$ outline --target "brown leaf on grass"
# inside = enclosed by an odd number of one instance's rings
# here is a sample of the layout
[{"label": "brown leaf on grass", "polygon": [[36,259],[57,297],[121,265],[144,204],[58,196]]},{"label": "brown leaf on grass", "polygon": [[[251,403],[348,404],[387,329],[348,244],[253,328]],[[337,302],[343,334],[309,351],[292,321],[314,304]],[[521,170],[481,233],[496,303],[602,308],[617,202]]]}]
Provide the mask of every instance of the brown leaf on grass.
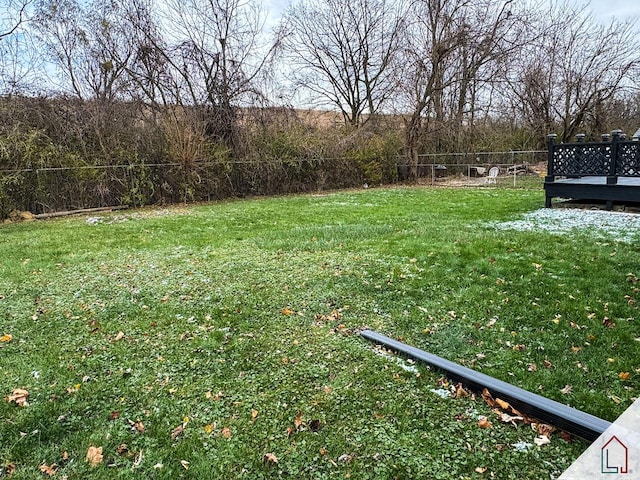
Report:
[{"label": "brown leaf on grass", "polygon": [[223,394],[224,393],[220,392],[214,394],[210,391],[205,392],[205,396],[206,398],[211,400],[218,401],[222,399],[223,398]]},{"label": "brown leaf on grass", "polygon": [[226,439],[228,439],[232,436],[232,432],[231,431],[228,427],[224,427],[221,432],[222,436]]},{"label": "brown leaf on grass", "polygon": [[548,369],[552,369],[554,366],[550,361],[546,360],[543,361],[544,366]]},{"label": "brown leaf on grass", "polygon": [[619,378],[620,379],[624,381],[628,380],[630,377],[630,373],[628,372],[620,372],[618,376]]},{"label": "brown leaf on grass", "polygon": [[135,422],[129,419],[128,422],[130,426],[132,431],[136,431],[140,433],[144,433],[145,431],[145,427],[142,421],[139,420]]},{"label": "brown leaf on grass", "polygon": [[174,441],[182,434],[184,430],[184,426],[181,424],[174,428],[171,434],[171,439]]},{"label": "brown leaf on grass", "polygon": [[28,391],[24,389],[17,388],[12,391],[12,394],[7,397],[6,398],[9,403],[13,402],[20,406],[28,406],[27,399],[29,395]]},{"label": "brown leaf on grass", "polygon": [[43,464],[39,466],[39,470],[43,473],[50,476],[51,477],[55,476],[55,475],[57,471],[58,465],[54,463],[54,464],[50,465],[46,465],[46,463],[43,463]]},{"label": "brown leaf on grass", "polygon": [[507,402],[499,398],[496,398],[495,401],[503,410],[509,410],[511,407],[511,405]]},{"label": "brown leaf on grass", "polygon": [[492,424],[487,418],[487,417],[482,416],[478,422],[478,427],[482,428],[483,429],[487,429],[492,428],[493,425]]},{"label": "brown leaf on grass", "polygon": [[572,385],[567,384],[564,388],[560,389],[560,392],[566,395],[572,392]]},{"label": "brown leaf on grass", "polygon": [[121,444],[116,448],[116,453],[117,453],[122,456],[122,455],[126,455],[129,451],[128,447],[125,443]]},{"label": "brown leaf on grass", "polygon": [[119,331],[117,335],[114,337],[114,341],[119,341],[123,339],[125,335],[124,332],[120,331]]},{"label": "brown leaf on grass", "polygon": [[252,422],[255,421],[259,413],[256,409],[252,409],[251,412],[251,420]]},{"label": "brown leaf on grass", "polygon": [[481,395],[486,404],[492,408],[494,408],[498,405],[496,401],[493,398],[491,394],[487,388],[483,388]]},{"label": "brown leaf on grass", "polygon": [[462,383],[458,383],[455,387],[454,396],[456,398],[464,398],[468,396],[469,396],[469,392],[464,389]]},{"label": "brown leaf on grass", "polygon": [[92,445],[88,449],[85,460],[88,463],[93,467],[97,466],[98,464],[102,463],[103,459],[103,447],[96,447]]},{"label": "brown leaf on grass", "polygon": [[612,321],[611,321],[609,317],[604,317],[603,322],[602,320],[602,325],[608,328],[615,328],[616,326],[616,324]]},{"label": "brown leaf on grass", "polygon": [[5,469],[4,471],[6,475],[6,476],[10,476],[14,473],[16,469],[16,465],[12,463],[5,465]]},{"label": "brown leaf on grass", "polygon": [[298,428],[303,424],[302,417],[303,416],[302,412],[298,412],[294,420],[294,424],[296,428]]},{"label": "brown leaf on grass", "polygon": [[268,463],[275,464],[279,463],[278,462],[278,458],[272,453],[268,453],[264,455],[263,460]]},{"label": "brown leaf on grass", "polygon": [[545,436],[550,438],[553,432],[557,430],[555,426],[548,424],[543,423],[539,423],[537,424],[532,424],[532,427],[535,427],[536,432],[541,436]]},{"label": "brown leaf on grass", "polygon": [[180,463],[182,467],[186,470],[188,470],[191,463],[185,460],[181,460]]},{"label": "brown leaf on grass", "polygon": [[488,469],[487,467],[476,467],[474,471],[480,474],[484,474]]},{"label": "brown leaf on grass", "polygon": [[113,411],[109,414],[108,419],[111,420],[115,420],[119,418],[120,414],[118,411]]},{"label": "brown leaf on grass", "polygon": [[561,439],[568,443],[572,443],[573,439],[573,438],[571,434],[565,431],[561,431],[558,435],[559,435]]},{"label": "brown leaf on grass", "polygon": [[287,316],[291,316],[294,312],[294,311],[288,308],[283,308],[281,311],[282,314]]},{"label": "brown leaf on grass", "polygon": [[11,334],[6,334],[6,333],[1,336],[0,337],[0,343],[6,343],[11,341],[13,337],[12,336]]},{"label": "brown leaf on grass", "polygon": [[537,370],[537,365],[532,363],[528,365],[527,370],[530,372],[536,372]]}]

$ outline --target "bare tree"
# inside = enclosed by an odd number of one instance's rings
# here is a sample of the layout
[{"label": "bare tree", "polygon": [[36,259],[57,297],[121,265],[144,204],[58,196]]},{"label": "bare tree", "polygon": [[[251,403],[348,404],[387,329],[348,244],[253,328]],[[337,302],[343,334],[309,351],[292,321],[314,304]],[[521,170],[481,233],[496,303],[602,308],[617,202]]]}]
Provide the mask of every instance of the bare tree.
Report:
[{"label": "bare tree", "polygon": [[[415,178],[418,172],[418,154],[421,146],[428,142],[434,150],[454,148],[465,149],[465,133],[472,130],[478,110],[489,111],[492,98],[492,89],[496,88],[496,72],[500,71],[506,59],[526,41],[523,32],[525,23],[513,0],[505,0],[498,2],[486,0],[418,0],[413,3],[408,18],[412,19],[408,26],[402,49],[404,69],[399,108],[405,111],[405,143],[410,177]],[[452,137],[447,144],[441,144],[448,136]]]},{"label": "bare tree", "polygon": [[283,56],[289,74],[295,87],[306,91],[339,109],[347,124],[360,125],[364,113],[372,115],[381,111],[397,85],[394,60],[399,46],[400,35],[404,25],[403,2],[390,0],[303,0],[289,8],[285,15],[281,29]]},{"label": "bare tree", "polygon": [[166,105],[178,105],[198,110],[206,124],[206,134],[234,148],[238,147],[236,109],[260,93],[256,87],[256,81],[269,59],[273,50],[261,40],[265,17],[259,4],[252,0],[171,0],[155,3],[151,0],[136,0],[130,10],[129,19],[135,27],[138,45],[135,65],[131,73],[148,97],[155,102],[161,101]]},{"label": "bare tree", "polygon": [[24,87],[25,79],[29,74],[37,60],[35,50],[31,48],[28,32],[24,27],[29,19],[29,8],[33,0],[5,0],[4,6],[0,7],[0,90],[4,93],[12,93],[20,90]]},{"label": "bare tree", "polygon": [[74,0],[43,0],[39,5],[35,24],[41,40],[46,47],[51,60],[57,69],[61,82],[60,86],[63,92],[70,92],[81,99],[94,99],[100,101],[112,101],[119,95],[123,94],[127,80],[125,74],[134,52],[134,47],[121,20],[123,14],[121,6],[116,1],[106,2],[96,0],[88,5]]},{"label": "bare tree", "polygon": [[563,141],[569,140],[584,127],[592,126],[597,129],[601,127],[602,106],[630,87],[633,75],[640,65],[640,49],[634,22],[612,20],[608,25],[599,25],[589,11],[583,11],[570,4],[564,3],[544,13],[533,26],[540,32],[538,40],[526,46],[515,55],[510,69],[505,71],[513,103],[524,120],[541,140],[545,134],[558,130]]},{"label": "bare tree", "polygon": [[29,6],[34,0],[5,0],[5,4],[0,11],[0,41],[16,33],[20,27],[27,19],[27,11]]}]

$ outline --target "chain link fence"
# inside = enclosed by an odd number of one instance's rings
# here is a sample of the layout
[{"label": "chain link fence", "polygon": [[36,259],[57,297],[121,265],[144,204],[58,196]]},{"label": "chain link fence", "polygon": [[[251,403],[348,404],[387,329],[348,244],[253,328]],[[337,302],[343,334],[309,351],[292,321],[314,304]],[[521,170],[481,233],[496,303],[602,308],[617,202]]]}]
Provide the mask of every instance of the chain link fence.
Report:
[{"label": "chain link fence", "polygon": [[[0,170],[0,220],[14,210],[29,211],[35,214],[100,207],[138,206],[214,200],[242,196],[283,194],[388,184],[409,179],[406,157],[393,158],[350,159],[345,158],[305,159],[293,161],[245,161],[184,165],[174,163],[36,168],[17,170]],[[547,151],[476,152],[475,153],[427,154],[419,155],[418,182],[436,185],[455,185],[470,186],[493,182],[505,186],[513,180],[514,187],[523,179],[540,173],[536,167],[546,160]],[[498,167],[499,175],[495,182],[487,176],[491,167]]]}]

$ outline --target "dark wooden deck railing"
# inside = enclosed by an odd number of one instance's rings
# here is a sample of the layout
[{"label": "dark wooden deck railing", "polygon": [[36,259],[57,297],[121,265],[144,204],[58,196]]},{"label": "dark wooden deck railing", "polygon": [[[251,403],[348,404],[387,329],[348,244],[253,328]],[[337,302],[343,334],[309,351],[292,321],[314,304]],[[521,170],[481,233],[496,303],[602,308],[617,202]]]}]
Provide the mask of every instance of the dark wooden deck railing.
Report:
[{"label": "dark wooden deck railing", "polygon": [[[547,192],[547,206],[551,206],[551,196],[561,196],[564,187],[560,186],[557,182],[568,185],[565,189],[567,193],[580,194],[581,198],[605,199],[609,202],[616,200],[635,200],[638,194],[634,192],[630,197],[628,189],[611,190],[618,185],[620,178],[640,178],[640,139],[635,136],[629,141],[621,130],[615,130],[610,134],[603,135],[600,142],[584,142],[584,134],[577,135],[575,143],[556,143],[556,135],[547,135],[548,149],[548,160],[547,175],[545,179],[545,188]],[[583,179],[582,184],[591,183],[590,187],[576,187],[573,179]],[[611,187],[605,194],[599,186]],[[590,177],[600,177],[596,180],[586,182]],[[640,188],[635,186],[634,191],[640,192]],[[574,186],[570,187],[571,182]],[[618,194],[622,195],[619,199]]]},{"label": "dark wooden deck railing", "polygon": [[576,143],[555,143],[556,135],[548,135],[548,158],[547,181],[554,181],[555,177],[575,178],[589,176],[607,177],[607,184],[616,184],[618,177],[640,177],[640,142],[637,137],[629,141],[619,129],[610,134],[602,135],[602,142],[584,142],[584,134],[576,135]]}]

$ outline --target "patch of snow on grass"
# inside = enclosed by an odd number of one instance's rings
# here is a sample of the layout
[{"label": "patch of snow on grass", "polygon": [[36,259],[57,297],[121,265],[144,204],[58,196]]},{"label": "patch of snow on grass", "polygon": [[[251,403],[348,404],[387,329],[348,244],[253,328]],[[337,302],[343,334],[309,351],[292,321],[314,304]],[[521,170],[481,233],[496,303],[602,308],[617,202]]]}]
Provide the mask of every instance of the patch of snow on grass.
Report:
[{"label": "patch of snow on grass", "polygon": [[603,238],[610,238],[620,241],[630,243],[640,235],[640,215],[627,213],[608,211],[600,211],[577,209],[552,209],[544,208],[526,214],[519,220],[488,224],[496,229],[505,230],[530,231],[543,231],[556,234],[569,234],[578,231],[588,232],[595,236]]},{"label": "patch of snow on grass", "polygon": [[381,349],[377,348],[373,348],[372,351],[376,354],[392,361],[398,364],[403,370],[408,372],[416,374],[420,372],[411,360],[405,360],[399,357],[392,355]]}]

